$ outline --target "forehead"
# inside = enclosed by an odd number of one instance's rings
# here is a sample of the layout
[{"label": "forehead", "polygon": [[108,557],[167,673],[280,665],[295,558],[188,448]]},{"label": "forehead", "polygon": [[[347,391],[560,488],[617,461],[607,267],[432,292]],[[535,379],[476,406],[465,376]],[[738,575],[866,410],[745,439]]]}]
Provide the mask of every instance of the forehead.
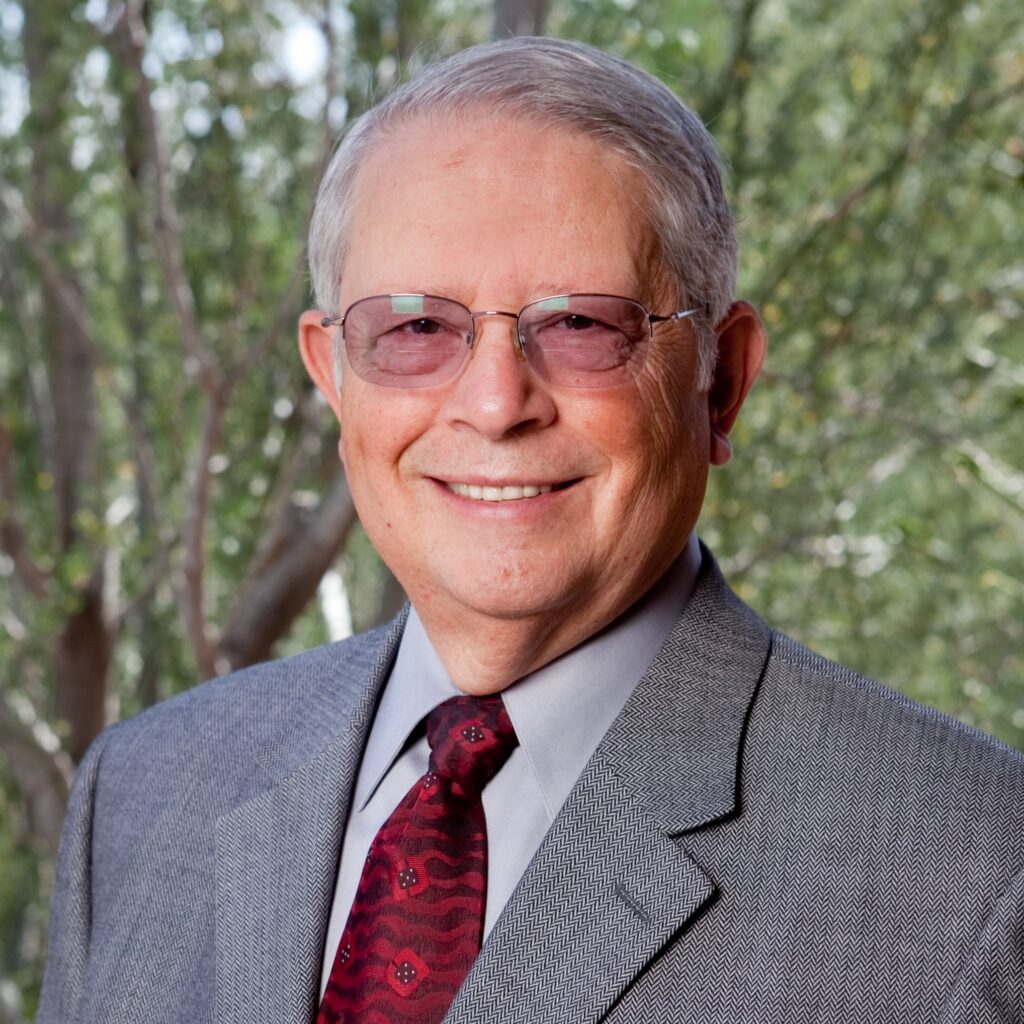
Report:
[{"label": "forehead", "polygon": [[458,121],[418,121],[401,126],[375,145],[356,181],[347,261],[342,274],[342,293],[346,303],[369,294],[397,291],[436,291],[470,302],[484,290],[491,301],[522,301],[561,291],[600,291],[648,299],[654,252],[644,210],[646,193],[642,176],[619,156],[580,134],[530,121],[480,114]]}]

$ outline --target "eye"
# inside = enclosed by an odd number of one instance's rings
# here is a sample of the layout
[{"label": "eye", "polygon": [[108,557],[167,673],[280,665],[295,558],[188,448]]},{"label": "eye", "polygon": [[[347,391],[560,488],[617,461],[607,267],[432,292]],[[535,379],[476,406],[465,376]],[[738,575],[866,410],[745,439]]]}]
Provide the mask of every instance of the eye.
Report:
[{"label": "eye", "polygon": [[578,314],[570,314],[563,319],[562,324],[569,329],[575,331],[589,329],[598,323],[592,318]]},{"label": "eye", "polygon": [[411,318],[387,325],[377,336],[378,344],[386,341],[390,344],[402,342],[412,343],[412,339],[425,339],[446,340],[450,337],[461,337],[462,333],[457,325],[450,322],[443,318],[427,317]]},{"label": "eye", "polygon": [[423,336],[436,335],[445,329],[444,325],[434,319],[428,318],[419,318],[399,322],[388,325],[381,335],[412,335]]},{"label": "eye", "polygon": [[404,325],[404,329],[408,330],[411,333],[419,335],[431,335],[439,333],[443,328],[437,321],[424,318],[411,321]]},{"label": "eye", "polygon": [[[579,313],[565,313],[531,325],[532,333],[547,344],[557,344],[557,339],[561,339],[563,343],[583,341],[591,342],[599,338],[606,338],[620,334],[621,330],[598,318]],[[583,333],[588,335],[587,339],[582,338]]]},{"label": "eye", "polygon": [[465,344],[464,336],[455,325],[442,318],[434,317],[417,317],[403,319],[383,326],[380,332],[368,338],[368,346],[375,350],[379,358],[396,359],[426,352],[443,353],[461,350]]}]

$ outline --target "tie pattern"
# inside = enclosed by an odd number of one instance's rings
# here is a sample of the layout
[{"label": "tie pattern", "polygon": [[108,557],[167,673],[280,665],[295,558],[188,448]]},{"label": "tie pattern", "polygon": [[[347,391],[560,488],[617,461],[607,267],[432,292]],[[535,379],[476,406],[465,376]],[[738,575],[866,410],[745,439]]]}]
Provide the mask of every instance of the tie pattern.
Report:
[{"label": "tie pattern", "polygon": [[316,1024],[439,1024],[481,948],[486,893],[487,861],[486,828],[480,793],[518,744],[502,699],[497,695],[482,698],[456,697],[439,706],[427,717],[427,735],[431,750],[429,768],[392,812],[370,847],[348,921],[340,939]]}]

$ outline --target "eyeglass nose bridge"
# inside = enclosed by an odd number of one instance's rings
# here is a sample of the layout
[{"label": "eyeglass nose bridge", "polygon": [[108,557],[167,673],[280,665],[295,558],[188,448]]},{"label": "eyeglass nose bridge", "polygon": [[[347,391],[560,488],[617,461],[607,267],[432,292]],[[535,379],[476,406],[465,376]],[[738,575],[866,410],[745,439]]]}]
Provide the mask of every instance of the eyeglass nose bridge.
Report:
[{"label": "eyeglass nose bridge", "polygon": [[472,327],[468,340],[471,352],[474,348],[477,336],[477,329],[476,322],[478,317],[485,317],[498,316],[511,318],[515,323],[512,331],[513,347],[518,361],[524,362],[528,359],[525,350],[525,343],[520,326],[520,314],[511,311],[491,310],[469,312]]}]

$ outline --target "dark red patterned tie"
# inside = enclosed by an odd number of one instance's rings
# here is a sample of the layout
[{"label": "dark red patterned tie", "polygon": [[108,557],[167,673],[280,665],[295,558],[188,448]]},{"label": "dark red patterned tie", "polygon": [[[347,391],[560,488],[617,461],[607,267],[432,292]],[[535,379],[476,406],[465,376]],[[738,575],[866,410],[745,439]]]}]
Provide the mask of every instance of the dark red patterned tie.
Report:
[{"label": "dark red patterned tie", "polygon": [[481,948],[486,894],[487,862],[486,826],[480,792],[511,754],[518,741],[500,696],[456,697],[437,707],[427,718],[427,733],[431,751],[428,772],[416,783],[380,829],[369,851],[347,924],[343,930],[316,1024],[439,1024]]}]

